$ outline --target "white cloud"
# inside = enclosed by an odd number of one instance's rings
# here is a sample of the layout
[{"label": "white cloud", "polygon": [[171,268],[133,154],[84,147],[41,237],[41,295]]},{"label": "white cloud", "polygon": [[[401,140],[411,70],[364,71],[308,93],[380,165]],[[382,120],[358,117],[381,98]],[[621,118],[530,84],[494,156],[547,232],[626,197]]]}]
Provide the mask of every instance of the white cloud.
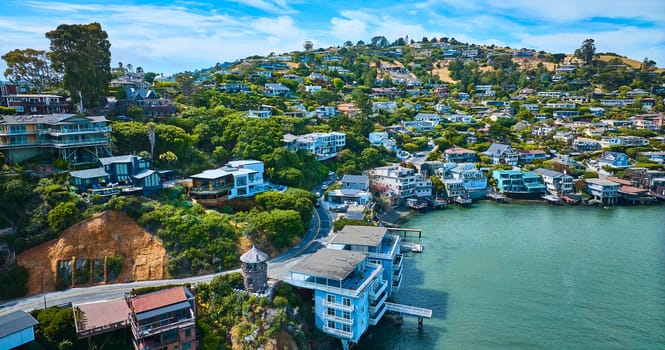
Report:
[{"label": "white cloud", "polygon": [[[29,0],[17,3],[21,9],[0,15],[0,54],[18,48],[48,49],[48,41],[43,34],[63,23],[81,23],[100,22],[109,35],[114,65],[119,61],[143,66],[147,70],[158,70],[166,74],[210,66],[216,62],[228,61],[256,54],[280,53],[302,49],[303,40],[312,40],[317,48],[340,45],[345,41],[369,40],[374,36],[383,35],[391,42],[406,35],[416,40],[426,37],[453,37],[462,42],[515,47],[526,47],[555,52],[573,52],[585,38],[595,38],[598,51],[611,51],[638,59],[648,56],[661,66],[665,65],[665,11],[660,11],[665,2],[640,0],[609,6],[596,0],[588,0],[582,3],[572,0],[560,0],[555,4],[532,0],[511,0],[489,3],[477,0],[431,0],[417,4],[408,3],[382,4],[376,8],[349,7],[340,10],[337,2],[328,16],[324,6],[297,7],[312,13],[295,12],[290,6],[303,0],[229,0],[279,15],[250,15],[250,9],[243,15],[230,16],[223,7],[187,0],[177,1],[171,5],[121,5],[111,0],[107,3],[72,4],[62,1]],[[624,21],[605,20],[596,26],[590,17],[623,17]]]},{"label": "white cloud", "polygon": [[296,12],[287,5],[286,1],[282,0],[276,0],[272,1],[266,0],[230,0],[241,4],[259,9],[267,12],[276,13],[293,13]]}]

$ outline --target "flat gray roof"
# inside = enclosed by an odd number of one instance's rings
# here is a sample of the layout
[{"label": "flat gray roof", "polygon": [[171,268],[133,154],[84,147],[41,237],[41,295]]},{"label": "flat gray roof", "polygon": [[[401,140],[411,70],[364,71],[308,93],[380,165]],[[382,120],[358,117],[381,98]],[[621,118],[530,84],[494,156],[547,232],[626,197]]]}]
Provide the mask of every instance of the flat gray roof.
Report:
[{"label": "flat gray roof", "polygon": [[387,232],[387,228],[383,227],[363,226],[346,225],[331,242],[333,244],[349,244],[354,245],[377,246],[379,245]]},{"label": "flat gray roof", "polygon": [[109,174],[104,170],[105,169],[101,167],[99,168],[95,168],[76,171],[71,171],[70,174],[71,177],[86,179],[104,177],[109,176]]},{"label": "flat gray roof", "polygon": [[341,181],[344,182],[359,182],[363,183],[369,181],[369,177],[366,175],[351,175],[345,174],[347,175],[344,175]]},{"label": "flat gray roof", "polygon": [[335,249],[323,248],[300,262],[291,269],[291,272],[304,274],[312,276],[328,278],[338,280],[342,280],[355,270],[358,265],[367,257],[362,253]]},{"label": "flat gray roof", "polygon": [[0,317],[0,338],[2,338],[15,333],[34,326],[39,323],[36,319],[29,314],[24,311],[16,311],[9,314]]}]

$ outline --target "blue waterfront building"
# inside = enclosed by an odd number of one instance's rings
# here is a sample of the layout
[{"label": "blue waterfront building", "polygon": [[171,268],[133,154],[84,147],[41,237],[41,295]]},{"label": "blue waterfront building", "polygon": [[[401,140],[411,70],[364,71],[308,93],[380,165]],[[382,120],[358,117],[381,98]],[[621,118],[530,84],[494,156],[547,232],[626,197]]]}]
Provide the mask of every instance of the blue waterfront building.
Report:
[{"label": "blue waterfront building", "polygon": [[431,317],[431,310],[387,302],[387,297],[400,287],[402,276],[402,256],[400,252],[400,235],[390,234],[388,228],[351,226],[346,226],[331,242],[330,248],[324,248],[311,255],[291,268],[288,283],[298,287],[314,290],[315,326],[325,333],[341,340],[344,349],[348,349],[350,343],[357,343],[370,325],[376,325],[387,311],[418,316],[420,326],[424,317]]},{"label": "blue waterfront building", "polygon": [[385,301],[387,297],[385,291],[389,282],[383,280],[383,269],[381,265],[368,262],[367,255],[358,252],[324,248],[304,260],[292,268],[290,272],[290,283],[300,287],[314,290],[315,326],[325,333],[341,340],[344,348],[347,349],[349,343],[357,343],[370,324],[376,324],[386,311]]},{"label": "blue waterfront building", "polygon": [[541,182],[540,178],[536,173],[530,172],[524,172],[520,170],[494,170],[492,174],[497,190],[506,195],[513,198],[522,198],[527,199],[534,198],[538,198],[545,193],[546,189],[545,185]]},{"label": "blue waterfront building", "polygon": [[471,199],[479,199],[485,196],[487,191],[487,176],[481,171],[476,168],[475,164],[471,163],[458,163],[457,166],[449,171],[453,178],[454,179],[462,181],[462,185],[469,195]]},{"label": "blue waterfront building", "polygon": [[402,270],[403,256],[401,253],[401,240],[399,234],[391,234],[388,228],[384,227],[358,226],[346,225],[336,236],[331,242],[330,247],[335,249],[355,251],[367,254],[369,262],[383,266],[383,279],[392,282],[388,285],[387,292],[391,296],[393,292],[398,290],[402,282]]}]

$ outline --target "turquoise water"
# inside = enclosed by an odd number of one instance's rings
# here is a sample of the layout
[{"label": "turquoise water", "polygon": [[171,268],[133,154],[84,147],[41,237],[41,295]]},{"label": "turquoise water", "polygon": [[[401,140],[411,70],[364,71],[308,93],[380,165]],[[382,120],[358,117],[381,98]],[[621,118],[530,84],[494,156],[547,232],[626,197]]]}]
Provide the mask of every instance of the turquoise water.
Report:
[{"label": "turquoise water", "polygon": [[397,302],[433,309],[433,319],[425,319],[423,331],[418,331],[416,318],[405,317],[403,327],[396,327],[388,316],[376,327],[370,329],[357,348],[368,349],[665,349],[665,206],[619,207],[611,209],[549,206],[536,204],[500,204],[484,202],[469,208],[452,207],[411,217],[404,227],[424,229],[424,254],[410,253],[404,263],[404,282],[396,297]]}]

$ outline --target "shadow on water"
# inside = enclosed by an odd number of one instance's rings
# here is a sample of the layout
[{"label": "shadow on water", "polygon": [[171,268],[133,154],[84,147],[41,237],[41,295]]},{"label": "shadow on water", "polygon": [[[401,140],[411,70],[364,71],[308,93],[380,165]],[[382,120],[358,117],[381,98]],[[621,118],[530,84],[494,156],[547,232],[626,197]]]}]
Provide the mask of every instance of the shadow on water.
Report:
[{"label": "shadow on water", "polygon": [[[404,315],[402,325],[397,325],[395,321],[398,314],[390,313],[386,313],[377,326],[369,328],[365,335],[363,336],[355,349],[365,350],[376,349],[433,349],[433,345],[441,343],[440,338],[444,337],[447,332],[446,328],[441,326],[441,322],[435,322],[431,319],[424,319],[422,330],[418,326],[418,318],[414,316]],[[428,290],[410,289],[414,293],[418,293],[418,300],[423,301],[428,301],[428,303],[416,302],[404,300],[403,303],[413,306],[431,308],[433,312],[433,318],[438,319],[446,319],[447,313],[448,293],[439,291]]]}]

